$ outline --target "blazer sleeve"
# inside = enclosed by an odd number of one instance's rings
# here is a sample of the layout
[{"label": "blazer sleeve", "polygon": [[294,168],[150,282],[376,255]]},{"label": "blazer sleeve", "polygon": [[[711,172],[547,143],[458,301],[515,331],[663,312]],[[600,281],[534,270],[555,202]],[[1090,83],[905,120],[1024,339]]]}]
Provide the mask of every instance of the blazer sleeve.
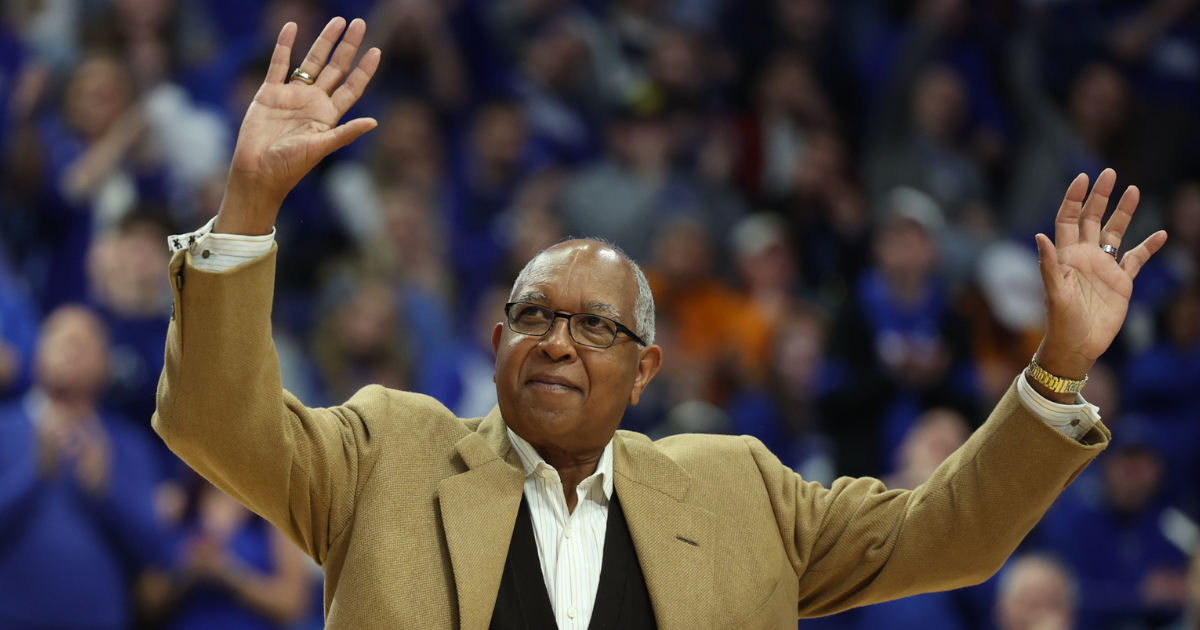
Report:
[{"label": "blazer sleeve", "polygon": [[813,617],[926,592],[947,590],[980,583],[996,573],[1055,499],[1106,445],[1111,435],[1101,422],[1079,442],[1069,439],[1032,414],[1020,401],[1014,382],[985,424],[955,453],[942,464],[928,482],[913,491],[887,490],[879,480],[840,478],[828,488],[805,481],[781,463],[760,442],[750,439],[751,451],[766,484],[787,553],[799,580],[799,617]]},{"label": "blazer sleeve", "polygon": [[349,523],[356,497],[368,475],[375,457],[365,417],[384,417],[390,397],[378,385],[363,389],[341,408],[310,409],[282,388],[278,357],[270,334],[276,250],[274,246],[269,254],[221,272],[205,272],[192,266],[190,251],[177,251],[169,265],[175,303],[166,343],[165,366],[159,381],[153,426],[172,451],[211,482],[271,522],[321,564],[329,548]]}]

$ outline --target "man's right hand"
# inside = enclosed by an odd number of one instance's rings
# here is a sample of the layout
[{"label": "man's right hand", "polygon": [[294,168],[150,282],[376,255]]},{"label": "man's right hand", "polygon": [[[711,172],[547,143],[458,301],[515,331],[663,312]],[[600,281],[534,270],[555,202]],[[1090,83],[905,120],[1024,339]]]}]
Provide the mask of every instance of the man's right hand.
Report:
[{"label": "man's right hand", "polygon": [[[295,23],[286,24],[279,35],[266,78],[247,111],[238,136],[225,195],[214,228],[214,232],[262,236],[271,232],[279,209],[288,192],[324,157],[350,143],[377,125],[375,119],[359,118],[338,126],[338,122],[360,97],[379,64],[380,52],[376,47],[368,50],[351,73],[351,67],[365,34],[366,23],[357,18],[347,26],[343,18],[337,17],[329,22],[299,68],[316,79],[312,86],[298,80],[285,83],[291,72],[290,57],[297,30]],[[344,29],[345,35],[330,59],[330,53]]]}]

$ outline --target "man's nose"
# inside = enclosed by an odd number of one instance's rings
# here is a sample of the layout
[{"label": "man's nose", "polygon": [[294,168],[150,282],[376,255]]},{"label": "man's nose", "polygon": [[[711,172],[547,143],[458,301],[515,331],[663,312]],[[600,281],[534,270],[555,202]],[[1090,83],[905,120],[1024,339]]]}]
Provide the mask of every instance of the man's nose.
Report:
[{"label": "man's nose", "polygon": [[576,349],[574,341],[570,334],[569,327],[569,320],[562,318],[557,318],[548,332],[544,335],[540,344],[543,350],[553,360],[563,360],[575,357]]}]

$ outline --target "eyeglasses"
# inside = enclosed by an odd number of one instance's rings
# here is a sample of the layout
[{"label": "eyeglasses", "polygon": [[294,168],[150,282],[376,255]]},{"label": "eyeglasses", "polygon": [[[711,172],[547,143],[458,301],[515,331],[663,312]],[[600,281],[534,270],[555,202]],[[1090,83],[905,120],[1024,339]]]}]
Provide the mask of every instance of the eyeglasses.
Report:
[{"label": "eyeglasses", "polygon": [[526,302],[506,303],[505,310],[509,328],[516,333],[533,336],[542,336],[549,332],[558,318],[568,319],[568,331],[574,341],[582,345],[597,348],[610,348],[614,343],[619,332],[623,333],[642,346],[648,345],[627,327],[609,318],[589,313],[566,314],[557,312],[545,306]]}]

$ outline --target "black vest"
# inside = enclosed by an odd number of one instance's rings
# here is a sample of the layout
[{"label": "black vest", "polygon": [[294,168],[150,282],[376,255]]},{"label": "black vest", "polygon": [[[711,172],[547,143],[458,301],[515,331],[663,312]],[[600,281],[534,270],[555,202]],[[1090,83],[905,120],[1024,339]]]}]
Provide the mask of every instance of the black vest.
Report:
[{"label": "black vest", "polygon": [[[628,527],[618,498],[614,491],[610,501],[600,578],[589,629],[656,630],[657,626],[649,595]],[[489,630],[551,630],[558,627],[545,585],[529,508],[523,494]]]}]

